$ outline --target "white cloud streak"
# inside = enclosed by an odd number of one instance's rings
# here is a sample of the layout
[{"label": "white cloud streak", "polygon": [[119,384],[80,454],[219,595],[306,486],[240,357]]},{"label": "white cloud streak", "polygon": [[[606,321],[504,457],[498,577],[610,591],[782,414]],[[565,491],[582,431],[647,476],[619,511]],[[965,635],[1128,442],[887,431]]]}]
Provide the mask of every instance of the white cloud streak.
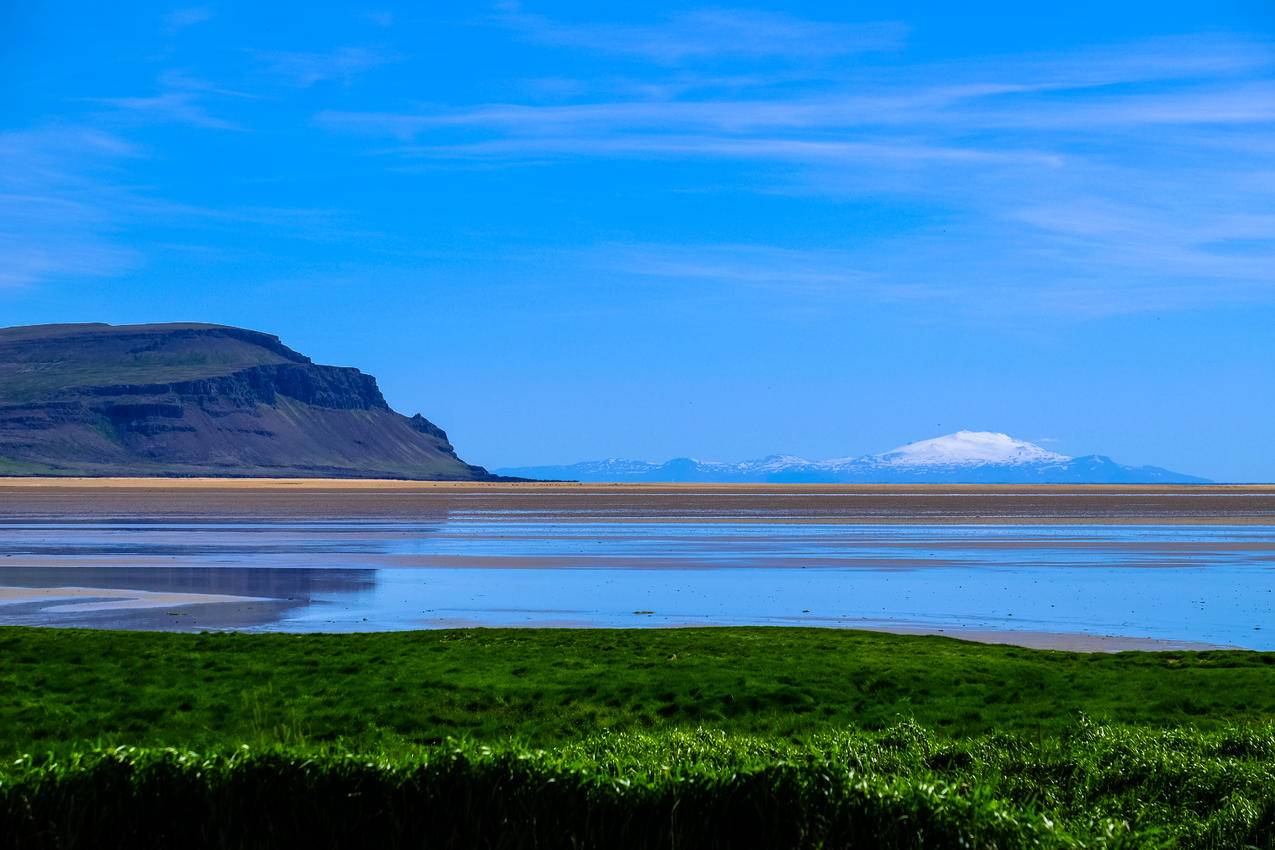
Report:
[{"label": "white cloud streak", "polygon": [[136,155],[134,147],[116,136],[83,127],[58,127],[35,131],[17,131],[0,134],[0,288],[23,287],[56,277],[98,277],[119,275],[135,267],[140,259],[135,252],[113,241],[110,201],[118,195],[101,176],[116,164]]},{"label": "white cloud streak", "polygon": [[215,17],[215,11],[210,7],[204,6],[176,9],[163,16],[163,22],[166,30],[171,34],[177,33],[188,28],[207,22]]},{"label": "white cloud streak", "polygon": [[79,125],[55,125],[0,134],[0,289],[23,289],[51,281],[120,277],[146,264],[151,254],[164,250],[201,250],[213,232],[268,231],[275,240],[290,239],[328,244],[336,240],[365,241],[379,235],[349,228],[344,210],[238,205],[203,206],[169,200],[137,179],[136,171],[151,153],[118,135]]},{"label": "white cloud streak", "polygon": [[211,114],[196,93],[181,91],[166,91],[158,95],[135,97],[95,98],[93,102],[113,108],[145,122],[173,123],[218,130],[243,130],[240,124]]},{"label": "white cloud streak", "polygon": [[400,61],[403,57],[395,51],[379,47],[345,46],[324,52],[250,51],[266,74],[297,88],[308,88],[324,82],[335,81],[347,86],[352,84],[358,77],[373,69]]},{"label": "white cloud streak", "polygon": [[903,43],[907,28],[898,23],[846,24],[806,20],[782,13],[747,10],[704,9],[679,13],[658,22],[646,24],[581,22],[573,24],[523,12],[514,7],[494,19],[525,41],[548,46],[635,57],[670,65],[694,61],[761,58],[805,62],[817,59],[896,49]]}]

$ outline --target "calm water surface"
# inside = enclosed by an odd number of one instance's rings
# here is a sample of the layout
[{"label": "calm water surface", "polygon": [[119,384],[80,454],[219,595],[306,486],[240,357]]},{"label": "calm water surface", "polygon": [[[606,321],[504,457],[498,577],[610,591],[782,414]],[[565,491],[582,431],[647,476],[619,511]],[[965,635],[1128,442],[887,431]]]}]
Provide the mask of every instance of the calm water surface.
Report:
[{"label": "calm water surface", "polygon": [[557,626],[806,625],[895,628],[957,635],[966,630],[1100,635],[1275,650],[1275,526],[1067,526],[783,525],[743,522],[559,522],[472,517],[431,522],[273,522],[267,523],[17,522],[0,525],[0,623],[186,630],[315,631],[391,630],[451,626]]}]

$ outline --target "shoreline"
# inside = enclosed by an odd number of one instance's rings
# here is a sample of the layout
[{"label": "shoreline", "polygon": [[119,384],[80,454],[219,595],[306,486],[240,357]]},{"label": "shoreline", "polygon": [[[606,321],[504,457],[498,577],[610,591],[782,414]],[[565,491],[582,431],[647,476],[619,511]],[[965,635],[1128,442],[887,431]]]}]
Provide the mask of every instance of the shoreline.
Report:
[{"label": "shoreline", "polygon": [[[360,631],[282,631],[252,627],[203,624],[198,633],[322,635],[336,637],[466,631],[488,631],[637,633],[740,629],[795,630],[814,629],[882,635],[947,638],[967,643],[1079,654],[1131,652],[1261,652],[1243,647],[1185,640],[1104,634],[952,627],[930,627],[905,621],[894,623],[793,618],[791,623],[690,622],[647,626],[605,626],[584,619],[546,620],[533,624],[489,623],[463,616],[421,620],[418,628],[369,629]],[[44,597],[53,605],[42,610],[91,613],[140,611],[208,605],[268,604],[277,601],[269,598],[234,597],[211,594],[160,593],[92,588],[36,588],[0,586],[0,605],[31,604]],[[129,627],[124,624],[83,625],[60,623],[43,625],[0,624],[0,630],[34,628],[98,632],[111,631],[141,634],[159,632],[178,634],[192,633],[188,628]],[[58,604],[73,599],[84,599],[82,603]]]},{"label": "shoreline", "polygon": [[[1076,654],[1131,652],[1261,652],[1236,646],[1203,642],[1106,634],[1056,632],[1040,630],[999,630],[979,628],[948,627],[940,628],[904,621],[894,623],[848,620],[831,621],[821,618],[795,618],[788,624],[755,624],[690,622],[652,626],[597,626],[581,620],[546,621],[532,625],[486,624],[469,618],[449,617],[428,621],[436,624],[418,630],[425,631],[508,629],[535,631],[582,631],[586,632],[671,631],[694,629],[808,629],[812,628],[873,634],[947,638],[968,643],[1017,647],[1023,649],[1066,652]],[[346,632],[332,634],[381,634],[387,632]]]},{"label": "shoreline", "polygon": [[946,637],[972,643],[1013,646],[1036,650],[1060,651],[1081,654],[1091,653],[1209,651],[1257,652],[1241,647],[1190,641],[1105,634],[1055,632],[1034,630],[996,630],[969,628],[924,629],[907,626],[880,626],[861,630],[892,634]]},{"label": "shoreline", "polygon": [[635,523],[893,525],[1122,525],[1275,526],[1275,485],[1074,485],[900,484],[699,484],[413,481],[346,479],[0,478],[0,522],[76,520],[138,516],[153,520],[228,519],[267,522],[277,520],[417,520],[631,524]]},{"label": "shoreline", "polygon": [[686,482],[484,481],[387,479],[266,477],[226,477],[204,476],[178,477],[140,476],[0,476],[0,487],[168,488],[319,489],[473,489],[486,491],[504,489],[694,490],[699,489],[722,491],[758,489],[765,491],[798,490],[827,491],[905,491],[911,489],[926,491],[953,489],[969,493],[1012,491],[1050,493],[1064,490],[1157,492],[1252,491],[1275,493],[1275,483],[1150,484],[1087,484],[879,483]]},{"label": "shoreline", "polygon": [[[1107,633],[1053,631],[1046,629],[996,629],[977,626],[940,625],[909,619],[824,616],[776,616],[769,622],[734,622],[727,618],[662,621],[651,625],[607,625],[580,611],[584,615],[566,619],[548,617],[532,623],[519,623],[469,617],[446,616],[419,620],[416,628],[370,628],[359,631],[313,629],[281,630],[293,634],[378,634],[457,629],[513,629],[539,631],[649,631],[715,628],[827,629],[888,634],[945,637],[968,642],[1078,653],[1140,651],[1253,651],[1235,645]],[[0,585],[0,618],[9,606],[33,607],[32,613],[119,613],[123,617],[142,612],[197,606],[201,631],[258,633],[262,628],[223,618],[234,606],[278,604],[281,600],[273,597],[185,591],[153,591],[120,587]],[[91,624],[71,622],[41,624],[34,627],[105,629],[135,632],[154,631],[189,632],[189,628],[165,628],[122,620]],[[5,623],[0,629],[29,626]]]}]

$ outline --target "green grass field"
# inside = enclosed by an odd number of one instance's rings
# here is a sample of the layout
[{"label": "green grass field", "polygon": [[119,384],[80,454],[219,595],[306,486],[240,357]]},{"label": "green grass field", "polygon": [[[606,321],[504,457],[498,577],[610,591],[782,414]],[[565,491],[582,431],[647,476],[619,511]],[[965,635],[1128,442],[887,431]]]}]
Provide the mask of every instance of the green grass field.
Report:
[{"label": "green grass field", "polygon": [[8,753],[80,743],[189,746],[338,741],[378,747],[386,740],[429,743],[451,736],[549,745],[597,732],[704,727],[793,738],[850,725],[875,730],[906,719],[955,737],[994,731],[1049,732],[1068,724],[1078,713],[1117,723],[1210,725],[1275,718],[1275,653],[1242,652],[1077,654],[968,643],[949,639],[814,629],[558,630],[475,630],[339,635],[182,634],[0,628],[0,740]]},{"label": "green grass field", "polygon": [[313,847],[1265,847],[1275,846],[1275,652],[1071,654],[972,644],[946,639],[815,629],[580,630],[472,630],[352,635],[179,634],[0,628],[0,841],[14,847],[147,846],[230,847],[278,846],[284,834]]}]

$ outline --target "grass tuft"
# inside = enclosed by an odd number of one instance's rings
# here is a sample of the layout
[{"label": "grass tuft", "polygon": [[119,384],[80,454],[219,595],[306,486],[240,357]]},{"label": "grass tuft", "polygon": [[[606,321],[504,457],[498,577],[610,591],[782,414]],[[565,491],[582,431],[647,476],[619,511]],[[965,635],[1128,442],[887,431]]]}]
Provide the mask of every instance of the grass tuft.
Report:
[{"label": "grass tuft", "polygon": [[250,848],[287,844],[313,848],[434,847],[777,848],[867,847],[890,848],[1228,848],[1275,847],[1275,725],[1243,725],[1208,731],[1189,728],[1151,729],[1095,723],[1082,718],[1047,740],[1002,734],[955,741],[909,722],[875,732],[852,730],[820,733],[804,743],[711,730],[609,733],[548,749],[464,741],[355,754],[323,747],[248,747],[210,752],[124,747],[57,756],[22,756],[0,771],[0,832],[8,846],[28,848],[133,847]]}]

